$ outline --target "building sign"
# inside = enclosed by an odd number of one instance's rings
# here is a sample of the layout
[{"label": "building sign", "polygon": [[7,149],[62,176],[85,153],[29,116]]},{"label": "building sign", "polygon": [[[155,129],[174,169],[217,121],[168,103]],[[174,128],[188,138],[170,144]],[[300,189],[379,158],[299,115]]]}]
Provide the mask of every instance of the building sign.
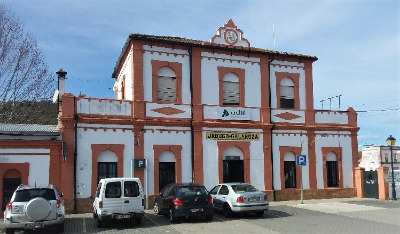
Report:
[{"label": "building sign", "polygon": [[240,160],[240,156],[226,156],[225,155],[224,160]]},{"label": "building sign", "polygon": [[147,159],[134,159],[134,168],[137,169],[144,169],[146,168],[146,164],[145,160]]},{"label": "building sign", "polygon": [[232,133],[214,132],[207,132],[206,135],[206,139],[219,140],[259,140],[260,138],[260,134],[258,133]]},{"label": "building sign", "polygon": [[227,120],[251,120],[250,118],[250,114],[249,109],[243,108],[219,107],[217,110],[218,114],[218,119]]}]

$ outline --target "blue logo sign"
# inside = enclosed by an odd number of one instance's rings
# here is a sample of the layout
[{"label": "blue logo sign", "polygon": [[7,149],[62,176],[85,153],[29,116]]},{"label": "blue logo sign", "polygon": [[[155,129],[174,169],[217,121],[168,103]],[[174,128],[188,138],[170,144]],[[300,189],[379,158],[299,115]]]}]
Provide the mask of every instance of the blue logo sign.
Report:
[{"label": "blue logo sign", "polygon": [[307,164],[307,159],[306,155],[296,155],[296,165],[299,166],[306,166]]}]

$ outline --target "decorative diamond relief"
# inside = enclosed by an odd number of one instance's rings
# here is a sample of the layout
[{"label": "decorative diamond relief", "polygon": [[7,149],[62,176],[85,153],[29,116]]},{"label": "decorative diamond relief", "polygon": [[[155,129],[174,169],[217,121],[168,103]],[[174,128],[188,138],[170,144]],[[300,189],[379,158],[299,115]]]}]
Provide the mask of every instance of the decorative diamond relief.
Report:
[{"label": "decorative diamond relief", "polygon": [[301,116],[288,112],[283,112],[285,113],[276,114],[275,116],[279,118],[287,120],[291,120],[296,119],[301,117]]},{"label": "decorative diamond relief", "polygon": [[166,115],[174,115],[178,114],[185,113],[185,111],[171,107],[161,107],[163,108],[152,109],[152,111]]}]

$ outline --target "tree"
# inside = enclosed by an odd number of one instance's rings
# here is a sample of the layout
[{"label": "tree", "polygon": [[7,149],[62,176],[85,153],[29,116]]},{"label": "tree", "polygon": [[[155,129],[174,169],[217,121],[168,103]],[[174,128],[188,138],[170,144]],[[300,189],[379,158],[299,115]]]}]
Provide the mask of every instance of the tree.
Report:
[{"label": "tree", "polygon": [[29,116],[29,113],[21,113],[33,108],[20,108],[23,103],[30,103],[42,100],[50,100],[56,87],[56,81],[55,76],[49,70],[47,65],[44,61],[44,57],[36,41],[32,35],[24,30],[19,20],[8,11],[4,4],[0,4],[0,122],[15,123],[23,121],[23,123],[30,122],[23,118],[19,121],[19,116]]}]

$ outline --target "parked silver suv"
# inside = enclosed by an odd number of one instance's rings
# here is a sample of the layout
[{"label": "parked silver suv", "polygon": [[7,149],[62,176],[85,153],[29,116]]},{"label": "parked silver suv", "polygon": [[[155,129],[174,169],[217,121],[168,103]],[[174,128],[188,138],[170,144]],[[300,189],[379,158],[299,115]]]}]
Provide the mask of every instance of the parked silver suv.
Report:
[{"label": "parked silver suv", "polygon": [[27,185],[19,185],[13,194],[13,195],[4,212],[4,222],[7,234],[13,233],[17,229],[26,229],[30,230],[37,229],[55,225],[57,232],[64,232],[65,209],[63,200],[60,197],[62,196],[57,191],[54,185],[49,185],[46,187],[34,187]]}]

